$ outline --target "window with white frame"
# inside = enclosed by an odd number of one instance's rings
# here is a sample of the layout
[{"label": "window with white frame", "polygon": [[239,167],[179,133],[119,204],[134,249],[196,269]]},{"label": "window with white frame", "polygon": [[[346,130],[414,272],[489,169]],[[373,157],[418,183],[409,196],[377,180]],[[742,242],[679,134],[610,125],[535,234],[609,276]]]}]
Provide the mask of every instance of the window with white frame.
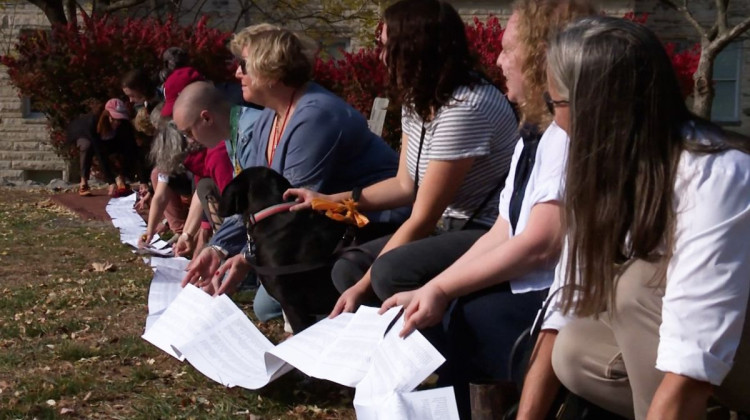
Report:
[{"label": "window with white frame", "polygon": [[713,78],[715,93],[712,105],[711,114],[711,120],[720,123],[738,123],[740,119],[740,100],[741,94],[740,81],[742,62],[742,42],[740,41],[728,45],[724,50],[719,53],[714,62]]}]

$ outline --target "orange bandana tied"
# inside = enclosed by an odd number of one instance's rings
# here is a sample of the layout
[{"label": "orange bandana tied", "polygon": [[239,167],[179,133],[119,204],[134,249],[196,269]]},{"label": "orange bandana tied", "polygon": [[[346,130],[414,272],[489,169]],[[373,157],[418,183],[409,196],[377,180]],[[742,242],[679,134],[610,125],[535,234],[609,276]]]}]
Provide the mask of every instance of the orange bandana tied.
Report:
[{"label": "orange bandana tied", "polygon": [[349,223],[361,228],[369,223],[369,219],[357,210],[357,203],[351,199],[346,199],[340,203],[316,198],[311,201],[312,210],[325,211],[325,216],[337,221]]}]

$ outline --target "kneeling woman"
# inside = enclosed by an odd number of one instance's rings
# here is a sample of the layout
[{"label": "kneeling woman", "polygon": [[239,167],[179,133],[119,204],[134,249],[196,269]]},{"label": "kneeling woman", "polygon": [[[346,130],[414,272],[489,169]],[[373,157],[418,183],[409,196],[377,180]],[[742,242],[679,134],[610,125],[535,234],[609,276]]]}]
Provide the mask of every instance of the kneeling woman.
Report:
[{"label": "kneeling woman", "polygon": [[[561,105],[568,104],[570,113],[559,113],[557,121],[571,136],[565,195],[568,244],[555,279],[562,289],[551,297],[553,310],[544,325],[524,387],[519,418],[542,418],[556,387],[556,376],[567,388],[594,403],[626,417],[662,419],[703,418],[710,394],[733,410],[749,411],[750,329],[746,320],[750,282],[750,152],[746,139],[727,133],[687,111],[670,61],[656,36],[644,27],[621,19],[598,17],[577,22],[552,41],[548,57],[549,92],[552,100]],[[574,317],[566,323],[564,312]]]}]

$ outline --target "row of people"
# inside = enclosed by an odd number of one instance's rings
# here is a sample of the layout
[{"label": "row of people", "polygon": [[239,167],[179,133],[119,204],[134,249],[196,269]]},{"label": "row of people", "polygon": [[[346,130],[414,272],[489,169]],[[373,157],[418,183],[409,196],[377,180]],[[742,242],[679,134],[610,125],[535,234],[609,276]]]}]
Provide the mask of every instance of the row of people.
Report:
[{"label": "row of people", "polygon": [[[606,409],[631,418],[688,418],[699,414],[712,393],[729,407],[747,410],[747,402],[738,397],[747,388],[745,322],[748,298],[748,247],[741,238],[750,230],[748,144],[687,112],[668,58],[656,37],[641,25],[597,16],[595,8],[585,0],[518,0],[506,30],[499,62],[507,81],[507,97],[485,80],[469,54],[462,20],[450,4],[434,0],[402,0],[386,9],[382,38],[391,96],[402,104],[401,158],[368,130],[363,116],[311,80],[314,47],[301,35],[270,25],[257,25],[239,32],[232,41],[244,100],[264,106],[249,136],[241,137],[239,122],[248,111],[231,107],[214,86],[200,81],[186,86],[174,103],[174,124],[182,133],[209,148],[228,140],[226,151],[237,169],[266,165],[282,174],[296,187],[286,193],[300,201],[295,210],[305,210],[316,196],[339,200],[358,196],[359,207],[394,233],[361,245],[361,261],[338,261],[331,275],[342,296],[329,315],[355,310],[362,303],[406,306],[404,335],[419,327],[446,354],[447,362],[440,372],[440,381],[455,386],[461,417],[469,417],[468,383],[509,378],[512,347],[548,294],[551,304],[526,377],[518,417],[543,418],[561,381],[567,388]],[[193,260],[183,283],[195,283],[216,294],[233,290],[252,272],[245,258],[246,232],[240,217],[227,218],[209,244]],[[262,319],[273,302],[257,293],[255,309]]]}]

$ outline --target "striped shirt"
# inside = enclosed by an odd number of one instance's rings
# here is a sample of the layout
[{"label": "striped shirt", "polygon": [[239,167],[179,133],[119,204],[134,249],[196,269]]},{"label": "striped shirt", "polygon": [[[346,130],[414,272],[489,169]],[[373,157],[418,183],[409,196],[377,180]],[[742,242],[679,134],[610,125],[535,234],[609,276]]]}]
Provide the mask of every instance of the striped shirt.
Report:
[{"label": "striped shirt", "polygon": [[[476,157],[453,200],[444,211],[443,216],[460,219],[469,219],[494,189],[494,195],[482,208],[475,218],[475,222],[491,226],[498,216],[498,197],[509,168],[515,145],[518,139],[518,123],[509,102],[497,88],[485,82],[471,88],[464,86],[457,88],[448,104],[440,108],[432,122],[424,123],[425,133],[419,165],[419,184],[423,181],[429,160],[457,160],[470,157]],[[407,143],[407,170],[414,180],[423,122],[419,116],[402,108],[402,127]]]}]

